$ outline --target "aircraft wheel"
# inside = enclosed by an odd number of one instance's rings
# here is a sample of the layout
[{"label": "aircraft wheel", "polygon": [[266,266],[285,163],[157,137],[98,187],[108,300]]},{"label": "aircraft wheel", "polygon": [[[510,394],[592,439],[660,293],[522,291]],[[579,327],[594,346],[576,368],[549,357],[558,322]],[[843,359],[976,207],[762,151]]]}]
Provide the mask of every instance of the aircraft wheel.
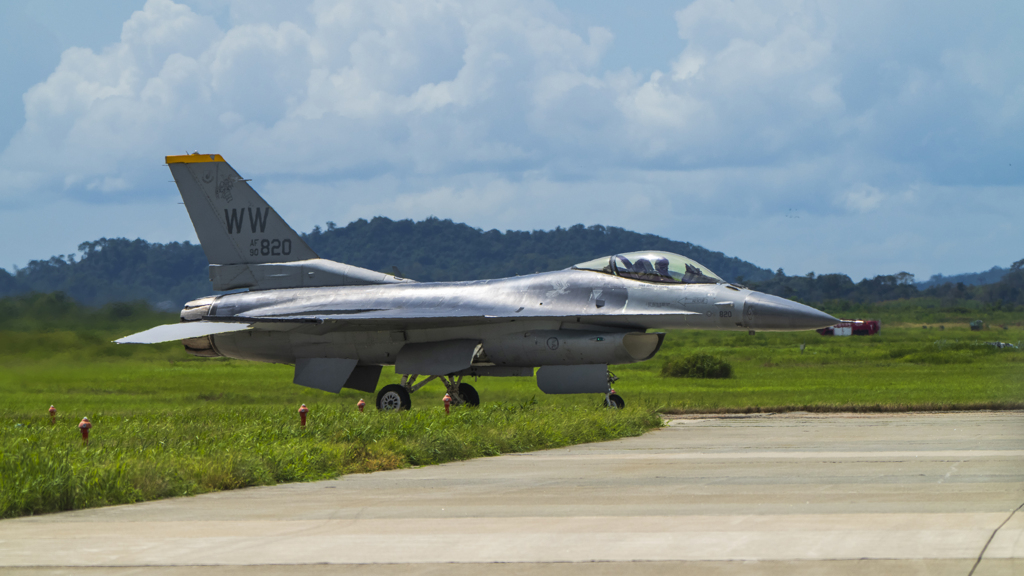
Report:
[{"label": "aircraft wheel", "polygon": [[621,409],[625,407],[625,403],[623,399],[619,395],[615,394],[611,394],[606,397],[606,406],[610,408],[617,409]]},{"label": "aircraft wheel", "polygon": [[480,402],[479,395],[473,386],[466,384],[460,384],[458,390],[465,404],[469,406],[479,406]]},{"label": "aircraft wheel", "polygon": [[392,384],[384,387],[378,394],[376,400],[376,404],[379,411],[392,411],[409,410],[411,407],[411,399],[405,387],[396,384]]}]

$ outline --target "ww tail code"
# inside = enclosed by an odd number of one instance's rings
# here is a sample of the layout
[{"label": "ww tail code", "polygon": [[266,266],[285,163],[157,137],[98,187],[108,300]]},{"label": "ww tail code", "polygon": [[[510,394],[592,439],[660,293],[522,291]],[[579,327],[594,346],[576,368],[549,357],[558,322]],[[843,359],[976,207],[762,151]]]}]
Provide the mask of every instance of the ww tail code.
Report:
[{"label": "ww tail code", "polygon": [[226,223],[229,234],[241,233],[246,210],[248,210],[248,219],[252,233],[256,233],[258,227],[261,233],[265,232],[267,221],[270,211],[269,207],[264,209],[256,208],[255,213],[251,207],[250,208],[234,209],[224,209]]}]

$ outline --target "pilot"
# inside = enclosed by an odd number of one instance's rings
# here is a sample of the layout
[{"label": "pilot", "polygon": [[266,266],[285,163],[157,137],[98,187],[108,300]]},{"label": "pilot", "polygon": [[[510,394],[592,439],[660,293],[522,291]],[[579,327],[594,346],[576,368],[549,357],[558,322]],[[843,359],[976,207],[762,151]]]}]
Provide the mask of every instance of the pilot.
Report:
[{"label": "pilot", "polygon": [[672,276],[669,272],[669,260],[664,257],[660,257],[655,260],[655,270],[658,276],[665,280],[672,280]]},{"label": "pilot", "polygon": [[644,258],[640,258],[634,263],[633,268],[638,278],[642,279],[653,280],[655,275],[655,271],[654,267],[648,259]]}]

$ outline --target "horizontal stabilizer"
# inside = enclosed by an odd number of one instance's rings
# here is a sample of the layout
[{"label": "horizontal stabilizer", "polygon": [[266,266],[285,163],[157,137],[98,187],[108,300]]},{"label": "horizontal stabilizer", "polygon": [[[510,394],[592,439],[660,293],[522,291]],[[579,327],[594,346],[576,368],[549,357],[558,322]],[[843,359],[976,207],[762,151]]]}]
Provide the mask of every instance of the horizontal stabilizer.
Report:
[{"label": "horizontal stabilizer", "polygon": [[163,325],[116,340],[115,343],[122,344],[134,343],[141,344],[152,344],[199,337],[209,335],[250,329],[250,323],[231,323],[198,321]]}]

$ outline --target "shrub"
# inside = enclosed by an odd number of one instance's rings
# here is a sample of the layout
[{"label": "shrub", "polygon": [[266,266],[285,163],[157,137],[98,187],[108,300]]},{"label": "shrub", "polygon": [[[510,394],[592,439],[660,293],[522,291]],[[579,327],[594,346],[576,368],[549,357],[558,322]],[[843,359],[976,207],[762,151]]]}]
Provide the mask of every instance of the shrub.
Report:
[{"label": "shrub", "polygon": [[696,353],[681,358],[677,357],[669,359],[662,365],[661,376],[699,378],[729,378],[732,374],[732,366],[721,358],[705,353]]}]

